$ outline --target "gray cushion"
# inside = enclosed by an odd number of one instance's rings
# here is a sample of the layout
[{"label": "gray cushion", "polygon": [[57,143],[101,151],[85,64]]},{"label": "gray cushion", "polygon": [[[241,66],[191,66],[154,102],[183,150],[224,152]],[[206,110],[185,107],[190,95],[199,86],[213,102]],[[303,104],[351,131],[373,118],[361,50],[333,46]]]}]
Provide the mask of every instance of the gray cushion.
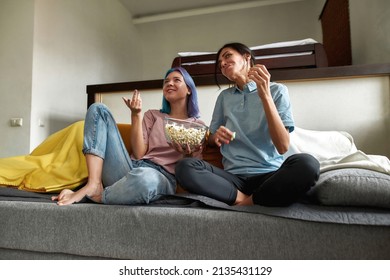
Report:
[{"label": "gray cushion", "polygon": [[324,205],[357,206],[369,206],[390,208],[390,175],[370,170],[354,168],[345,168],[325,172],[321,174],[316,186],[313,187],[308,194],[312,198]]}]

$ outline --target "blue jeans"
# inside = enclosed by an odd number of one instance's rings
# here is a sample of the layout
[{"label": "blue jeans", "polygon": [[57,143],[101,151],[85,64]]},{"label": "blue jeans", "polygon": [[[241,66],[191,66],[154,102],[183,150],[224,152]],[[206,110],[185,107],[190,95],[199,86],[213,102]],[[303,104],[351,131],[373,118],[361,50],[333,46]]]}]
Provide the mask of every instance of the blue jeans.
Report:
[{"label": "blue jeans", "polygon": [[83,153],[95,155],[103,159],[102,181],[104,188],[101,201],[105,204],[146,204],[158,199],[163,195],[175,194],[176,182],[174,175],[166,171],[163,167],[148,160],[134,160],[130,158],[120,134],[113,116],[106,105],[99,103],[94,103],[89,108],[85,119]]}]

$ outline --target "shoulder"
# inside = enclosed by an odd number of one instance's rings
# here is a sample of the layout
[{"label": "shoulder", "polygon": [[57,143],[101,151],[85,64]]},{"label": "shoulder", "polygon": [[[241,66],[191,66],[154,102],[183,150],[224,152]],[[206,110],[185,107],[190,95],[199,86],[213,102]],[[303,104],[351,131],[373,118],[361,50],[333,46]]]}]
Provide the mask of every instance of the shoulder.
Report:
[{"label": "shoulder", "polygon": [[167,115],[164,113],[160,112],[160,110],[154,109],[149,109],[151,110],[147,110],[144,114],[145,117],[159,118],[163,118]]},{"label": "shoulder", "polygon": [[232,94],[233,93],[236,91],[236,87],[235,86],[231,86],[221,91],[220,95]]},{"label": "shoulder", "polygon": [[229,96],[233,95],[235,93],[236,89],[236,87],[229,87],[227,88],[222,90],[219,94],[217,98],[217,101],[220,102],[225,99],[228,98],[229,100]]},{"label": "shoulder", "polygon": [[196,118],[194,121],[194,122],[204,125],[206,125],[206,123],[202,120],[200,118]]},{"label": "shoulder", "polygon": [[286,85],[280,83],[276,83],[272,82],[270,85],[270,90],[274,100],[283,99],[289,98],[289,94],[288,89]]},{"label": "shoulder", "polygon": [[154,109],[150,109],[148,110],[143,114],[148,114],[153,115],[164,114],[159,111],[161,110]]},{"label": "shoulder", "polygon": [[148,124],[150,126],[154,124],[157,120],[164,119],[166,115],[165,113],[161,113],[160,110],[155,109],[151,109],[149,110],[148,110],[144,113],[143,118],[144,122]]},{"label": "shoulder", "polygon": [[271,92],[275,92],[286,93],[288,92],[288,89],[286,85],[280,83],[272,82],[271,81],[270,86]]}]

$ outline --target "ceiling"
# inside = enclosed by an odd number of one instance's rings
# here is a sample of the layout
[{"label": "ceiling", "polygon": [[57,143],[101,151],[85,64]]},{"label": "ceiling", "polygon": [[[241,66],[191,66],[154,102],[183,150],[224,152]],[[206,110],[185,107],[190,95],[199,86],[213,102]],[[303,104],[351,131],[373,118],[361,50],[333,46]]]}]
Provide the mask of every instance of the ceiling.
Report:
[{"label": "ceiling", "polygon": [[164,0],[160,1],[152,0],[120,0],[135,18],[154,15],[164,13],[169,13],[198,8],[202,8],[207,7],[220,5],[229,4],[237,2],[237,0],[188,0]]},{"label": "ceiling", "polygon": [[158,1],[154,0],[118,0],[128,9],[131,14],[135,24],[175,18],[197,15],[214,13],[245,8],[252,8],[262,6],[271,5],[289,2],[301,1],[303,0],[162,0]]}]

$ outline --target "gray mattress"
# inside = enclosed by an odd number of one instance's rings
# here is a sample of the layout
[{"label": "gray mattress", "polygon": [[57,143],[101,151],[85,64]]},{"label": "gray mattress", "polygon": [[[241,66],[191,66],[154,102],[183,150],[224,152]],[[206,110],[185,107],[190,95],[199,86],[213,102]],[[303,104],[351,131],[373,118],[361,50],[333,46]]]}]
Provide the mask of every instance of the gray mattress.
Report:
[{"label": "gray mattress", "polygon": [[167,197],[151,205],[127,206],[101,205],[86,201],[65,207],[60,207],[50,201],[50,195],[29,193],[6,188],[0,188],[0,218],[2,225],[0,229],[0,255],[2,259],[96,259],[103,258],[126,259],[390,259],[390,213],[385,208],[329,207],[302,202],[289,207],[281,208],[254,206],[250,207],[232,207],[208,198],[189,194]]}]

